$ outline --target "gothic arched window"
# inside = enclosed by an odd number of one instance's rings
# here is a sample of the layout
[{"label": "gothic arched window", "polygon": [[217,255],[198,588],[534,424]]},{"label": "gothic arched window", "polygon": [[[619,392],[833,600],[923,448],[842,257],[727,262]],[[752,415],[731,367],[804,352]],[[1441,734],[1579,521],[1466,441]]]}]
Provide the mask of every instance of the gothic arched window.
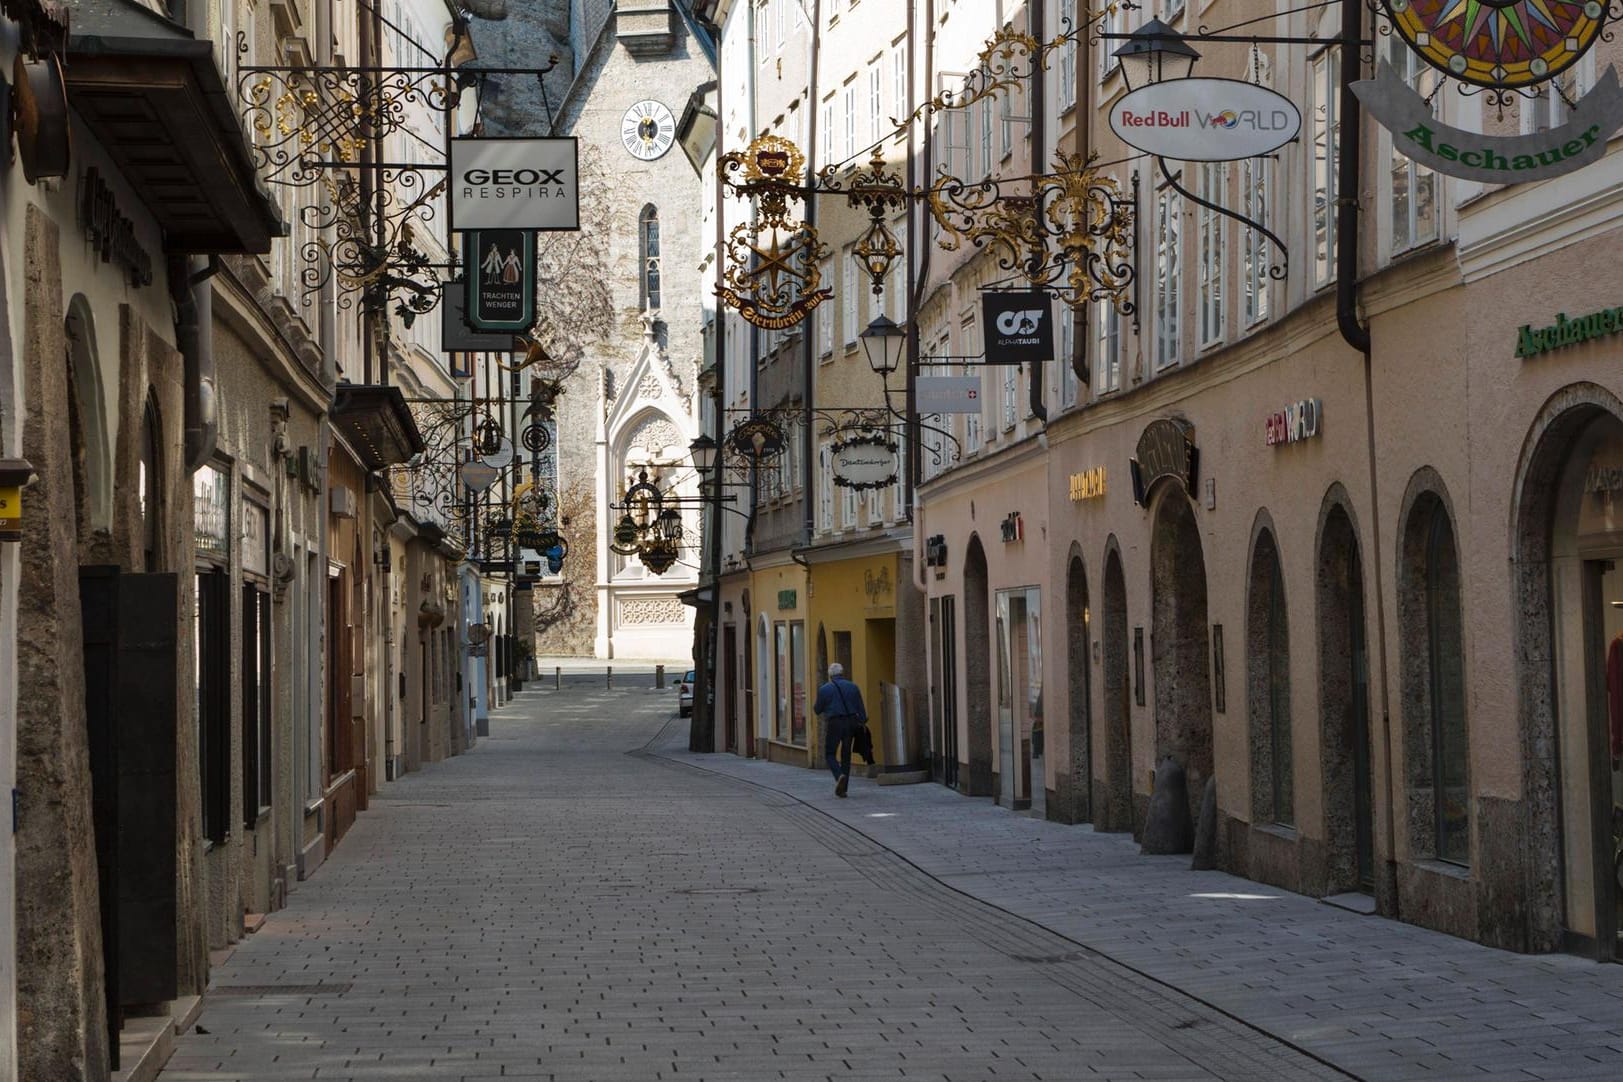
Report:
[{"label": "gothic arched window", "polygon": [[660,263],[660,230],[657,208],[651,204],[644,207],[640,215],[641,289],[644,310],[661,308]]}]

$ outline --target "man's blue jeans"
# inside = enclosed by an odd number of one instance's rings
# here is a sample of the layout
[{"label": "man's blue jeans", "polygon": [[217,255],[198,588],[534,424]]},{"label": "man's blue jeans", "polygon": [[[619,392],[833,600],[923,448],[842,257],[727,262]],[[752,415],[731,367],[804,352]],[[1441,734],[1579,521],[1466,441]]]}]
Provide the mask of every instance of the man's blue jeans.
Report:
[{"label": "man's blue jeans", "polygon": [[836,781],[850,773],[853,735],[853,726],[850,718],[843,716],[831,716],[825,720],[825,755],[827,764]]}]

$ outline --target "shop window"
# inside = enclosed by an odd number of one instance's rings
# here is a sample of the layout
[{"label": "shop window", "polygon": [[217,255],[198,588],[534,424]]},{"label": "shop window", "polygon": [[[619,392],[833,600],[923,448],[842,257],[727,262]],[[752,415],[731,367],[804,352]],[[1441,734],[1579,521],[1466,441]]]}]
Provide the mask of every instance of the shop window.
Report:
[{"label": "shop window", "polygon": [[1259,534],[1254,551],[1249,585],[1247,665],[1251,731],[1253,814],[1255,821],[1294,825],[1291,713],[1290,708],[1288,623],[1283,579],[1277,547],[1271,531],[1265,529]]},{"label": "shop window", "polygon": [[271,690],[270,596],[254,583],[242,588],[242,613],[241,678],[243,725],[243,811],[245,827],[253,829],[263,811],[268,810],[272,803]]},{"label": "shop window", "polygon": [[789,741],[789,706],[791,679],[788,639],[788,625],[782,621],[774,624],[774,655],[777,665],[774,728],[774,736],[781,741]]},{"label": "shop window", "polygon": [[803,621],[794,621],[789,624],[789,636],[790,736],[791,743],[804,746],[807,740],[806,693],[804,678],[805,672],[805,629]]},{"label": "shop window", "polygon": [[1470,861],[1470,803],[1463,653],[1463,618],[1456,538],[1447,505],[1434,489],[1415,496],[1405,521],[1400,582],[1400,627],[1403,634],[1402,671],[1405,724],[1406,793],[1409,803],[1410,847],[1416,854],[1462,865]]},{"label": "shop window", "polygon": [[223,843],[230,832],[230,696],[231,676],[230,591],[228,575],[221,569],[210,567],[196,574],[194,641],[196,728],[203,835],[208,842]]}]

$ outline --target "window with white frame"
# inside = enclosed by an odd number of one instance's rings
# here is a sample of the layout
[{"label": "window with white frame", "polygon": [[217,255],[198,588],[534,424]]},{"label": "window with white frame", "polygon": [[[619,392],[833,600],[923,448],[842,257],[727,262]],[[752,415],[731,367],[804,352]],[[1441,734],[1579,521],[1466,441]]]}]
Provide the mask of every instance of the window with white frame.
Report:
[{"label": "window with white frame", "polygon": [[[1227,218],[1209,207],[1199,207],[1198,330],[1200,348],[1207,348],[1220,342],[1224,334],[1224,310],[1225,304],[1224,275],[1227,258],[1226,248]],[[1219,206],[1227,206],[1227,163],[1205,163],[1199,166],[1197,194],[1206,202]]]},{"label": "window with white frame", "polygon": [[839,486],[841,495],[840,529],[849,530],[856,528],[858,510],[859,496],[858,491],[848,486]]},{"label": "window with white frame", "polygon": [[908,98],[906,52],[906,43],[905,39],[894,46],[890,55],[892,92],[892,116],[898,121],[902,121],[907,109]]},{"label": "window with white frame", "polygon": [[[1417,163],[1400,152],[1394,142],[1390,162],[1392,252],[1396,253],[1438,239],[1437,177],[1434,171]],[[1388,58],[1393,70],[1409,84],[1423,99],[1431,100],[1440,81],[1440,73],[1400,40],[1390,40]],[[1436,115],[1437,103],[1430,100],[1431,114]]]},{"label": "window with white frame", "polygon": [[1182,196],[1168,185],[1157,191],[1155,202],[1155,244],[1154,248],[1155,290],[1155,352],[1157,368],[1178,363],[1181,344],[1181,276],[1180,243],[1182,208]]},{"label": "window with white frame", "polygon": [[[1077,37],[1068,33],[1064,45],[1060,48],[1057,61],[1058,103],[1061,113],[1076,105],[1077,93],[1076,77],[1077,71]],[[1069,27],[1056,19],[1051,23],[1057,32],[1077,30],[1078,26],[1073,14]],[[1070,5],[1061,0],[1056,6],[1062,12]]]},{"label": "window with white frame", "polygon": [[[982,445],[982,427],[985,395],[982,391],[982,409],[964,414],[964,450],[966,454],[978,452]],[[961,375],[981,377],[982,372],[981,368],[965,365],[962,370]],[[984,389],[984,378],[982,382]]]},{"label": "window with white frame", "polygon": [[819,528],[826,533],[834,530],[834,491],[832,463],[833,459],[831,445],[825,442],[819,446],[819,477],[818,481],[819,491]]},{"label": "window with white frame", "polygon": [[856,343],[859,332],[859,303],[861,286],[858,282],[852,246],[848,246],[844,249],[840,267],[843,286],[842,290],[843,342],[848,347]]},{"label": "window with white frame", "polygon": [[[1119,34],[1127,33],[1127,10],[1123,4],[1117,3],[1109,7],[1097,26],[1102,33]],[[1099,67],[1098,76],[1101,83],[1117,70],[1119,62],[1113,54],[1119,46],[1111,47],[1119,39],[1107,38],[1102,40],[1102,46],[1099,50]]]},{"label": "window with white frame", "polygon": [[[1270,263],[1269,241],[1258,229],[1247,226],[1242,228],[1241,272],[1242,278],[1242,320],[1248,327],[1269,318],[1269,271]],[[1241,163],[1241,209],[1245,217],[1267,228],[1271,209],[1272,195],[1270,188],[1273,170],[1272,158],[1264,157],[1243,159]]]},{"label": "window with white frame", "polygon": [[883,121],[882,78],[882,70],[880,62],[876,60],[869,68],[867,73],[869,126],[868,138],[871,143],[878,143],[883,137],[884,132]]},{"label": "window with white frame", "polygon": [[866,526],[871,529],[882,525],[885,488],[875,487],[866,490]]},{"label": "window with white frame", "polygon": [[1312,137],[1311,177],[1313,189],[1312,216],[1314,280],[1316,286],[1326,285],[1335,278],[1336,208],[1337,160],[1339,132],[1336,95],[1338,91],[1338,54],[1330,48],[1313,58],[1311,78],[1312,108]]},{"label": "window with white frame", "polygon": [[1059,366],[1060,398],[1062,407],[1068,408],[1077,405],[1079,384],[1075,368],[1076,317],[1070,306],[1062,304],[1059,309],[1056,330],[1056,362]]},{"label": "window with white frame", "polygon": [[898,471],[896,481],[890,486],[891,496],[891,521],[902,521],[906,514],[904,480],[908,472],[908,445],[906,433],[902,431],[896,435]]},{"label": "window with white frame", "polygon": [[844,111],[843,130],[843,144],[840,154],[841,160],[854,156],[859,148],[856,135],[857,89],[854,81],[845,86],[842,95],[842,103]]},{"label": "window with white frame", "polygon": [[778,51],[782,50],[786,42],[789,10],[790,5],[795,0],[774,0],[774,6],[776,10],[775,27],[776,31],[775,44]]},{"label": "window with white frame", "polygon": [[831,163],[835,160],[834,151],[834,127],[835,123],[834,104],[832,97],[823,103],[822,109],[820,138],[821,152],[821,166]]},{"label": "window with white frame", "polygon": [[1185,0],[1163,0],[1162,4],[1164,21],[1170,23],[1185,11]]},{"label": "window with white frame", "polygon": [[763,67],[769,62],[770,58],[769,44],[770,16],[769,0],[762,0],[755,10],[756,40],[759,44],[759,62]]},{"label": "window with white frame", "polygon": [[1001,401],[1002,427],[1005,431],[1013,429],[1017,419],[1018,385],[1019,368],[1015,365],[1004,365],[1002,369],[1002,386]]},{"label": "window with white frame", "polygon": [[1095,378],[1095,394],[1100,395],[1119,391],[1121,383],[1121,317],[1113,302],[1106,300],[1097,305],[1095,324],[1097,328]]},{"label": "window with white frame", "polygon": [[992,104],[990,99],[983,99],[976,108],[978,123],[978,137],[979,165],[978,176],[990,176],[993,168],[993,121]]},{"label": "window with white frame", "polygon": [[[817,346],[823,358],[831,357],[835,347],[834,334],[834,310],[832,305],[824,303],[817,310],[817,329],[818,339]],[[834,268],[831,261],[825,260],[820,263],[820,277],[826,288],[836,288],[834,277]]]},{"label": "window with white frame", "polygon": [[828,11],[828,18],[830,23],[839,16],[844,7],[844,0],[826,0]]}]

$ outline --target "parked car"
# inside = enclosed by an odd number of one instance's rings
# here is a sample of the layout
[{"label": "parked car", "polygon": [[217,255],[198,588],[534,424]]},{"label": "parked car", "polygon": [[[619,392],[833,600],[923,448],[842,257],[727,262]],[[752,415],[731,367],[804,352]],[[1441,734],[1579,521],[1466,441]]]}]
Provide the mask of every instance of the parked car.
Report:
[{"label": "parked car", "polygon": [[696,671],[691,669],[686,671],[677,686],[679,706],[679,716],[686,717],[691,715],[693,707],[694,686],[696,681]]}]

